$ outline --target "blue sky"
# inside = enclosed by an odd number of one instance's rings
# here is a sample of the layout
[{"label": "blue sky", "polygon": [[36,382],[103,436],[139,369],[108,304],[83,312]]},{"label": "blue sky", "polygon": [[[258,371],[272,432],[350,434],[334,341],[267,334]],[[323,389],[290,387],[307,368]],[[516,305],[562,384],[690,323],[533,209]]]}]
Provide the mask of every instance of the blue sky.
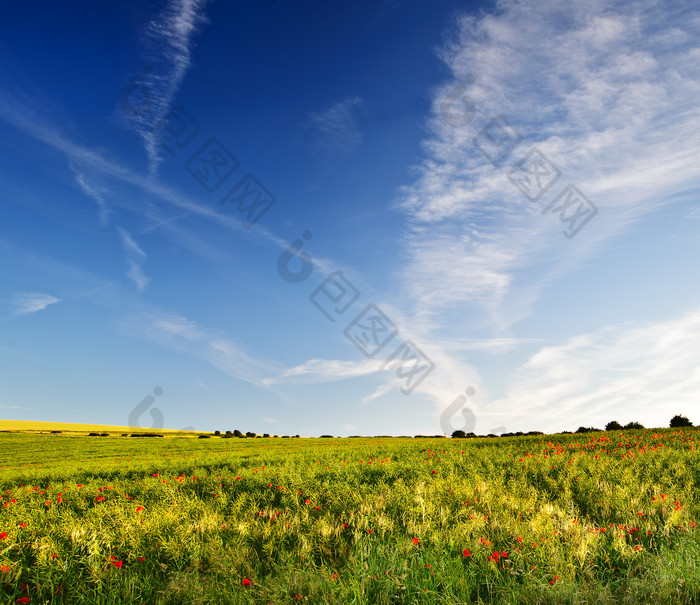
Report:
[{"label": "blue sky", "polygon": [[137,0],[121,3],[19,3],[4,8],[0,29],[0,412],[3,418],[127,425],[136,408],[147,410],[136,422],[147,428],[162,417],[166,427],[314,435],[437,434],[463,428],[477,432],[573,430],[614,420],[664,427],[679,412],[700,423],[700,284],[696,262],[700,255],[700,9],[691,2],[532,1],[466,2],[391,0],[353,4]]}]

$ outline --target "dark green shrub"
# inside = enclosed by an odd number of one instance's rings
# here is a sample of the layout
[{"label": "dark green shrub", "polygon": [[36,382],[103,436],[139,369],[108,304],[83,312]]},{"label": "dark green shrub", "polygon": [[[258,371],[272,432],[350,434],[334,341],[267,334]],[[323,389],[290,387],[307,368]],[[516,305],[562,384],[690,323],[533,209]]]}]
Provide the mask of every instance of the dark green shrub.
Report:
[{"label": "dark green shrub", "polygon": [[686,417],[681,415],[675,415],[671,420],[669,425],[671,428],[688,427],[692,427],[693,423]]}]

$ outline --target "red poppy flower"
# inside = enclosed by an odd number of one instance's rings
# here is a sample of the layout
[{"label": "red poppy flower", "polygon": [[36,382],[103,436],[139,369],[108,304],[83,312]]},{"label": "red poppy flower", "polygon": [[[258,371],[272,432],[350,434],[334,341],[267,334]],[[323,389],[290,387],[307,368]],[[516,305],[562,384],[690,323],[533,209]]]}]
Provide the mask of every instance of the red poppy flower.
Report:
[{"label": "red poppy flower", "polygon": [[8,535],[6,532],[1,532],[0,535],[0,539],[4,540],[5,539],[9,536]]},{"label": "red poppy flower", "polygon": [[144,507],[140,505],[136,508],[136,511],[137,513],[142,511],[143,509],[144,511]]},{"label": "red poppy flower", "polygon": [[122,567],[123,563],[122,559],[117,561],[110,561],[110,565],[111,564],[118,569],[119,569]]},{"label": "red poppy flower", "polygon": [[30,597],[26,596],[18,599],[16,601],[17,604],[25,605],[30,602]]},{"label": "red poppy flower", "polygon": [[242,581],[242,585],[245,586],[251,586],[252,584],[252,583],[249,579],[245,578]]},{"label": "red poppy flower", "polygon": [[412,538],[413,544],[417,545],[419,543],[419,539],[415,537],[413,539]]},{"label": "red poppy flower", "polygon": [[470,557],[471,555],[470,551],[468,549],[464,549],[463,552],[463,558],[466,557]]}]

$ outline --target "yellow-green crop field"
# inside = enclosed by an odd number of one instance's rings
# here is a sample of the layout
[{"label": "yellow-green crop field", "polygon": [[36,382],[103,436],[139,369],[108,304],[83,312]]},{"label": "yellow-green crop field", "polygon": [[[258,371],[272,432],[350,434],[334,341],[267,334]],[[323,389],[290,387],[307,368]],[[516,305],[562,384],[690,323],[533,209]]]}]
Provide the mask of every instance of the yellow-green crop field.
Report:
[{"label": "yellow-green crop field", "polygon": [[[0,432],[46,433],[57,432],[74,435],[86,435],[90,432],[105,432],[118,435],[125,433],[130,434],[136,432],[152,432],[154,429],[150,429],[105,425],[101,425],[35,421],[15,420],[0,420]],[[158,429],[156,432],[166,435],[171,435],[175,433],[180,433],[183,435],[197,435],[200,433],[193,433],[189,431],[181,431],[170,429]]]},{"label": "yellow-green crop field", "polygon": [[698,430],[690,428],[480,439],[349,438],[341,439],[132,438],[114,434],[104,437],[63,434],[0,433],[0,603],[270,604],[301,603],[355,604],[568,603],[700,603],[700,518]]}]

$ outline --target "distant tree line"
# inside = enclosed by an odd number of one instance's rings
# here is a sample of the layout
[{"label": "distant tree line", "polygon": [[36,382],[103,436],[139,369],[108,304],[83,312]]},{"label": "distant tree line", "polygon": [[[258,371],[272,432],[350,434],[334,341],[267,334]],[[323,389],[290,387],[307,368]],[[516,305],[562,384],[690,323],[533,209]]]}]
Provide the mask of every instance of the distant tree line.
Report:
[{"label": "distant tree line", "polygon": [[[642,430],[646,428],[641,423],[633,421],[623,425],[616,421],[610,421],[605,426],[605,431],[634,430]],[[672,428],[693,427],[693,423],[686,417],[681,415],[676,415],[670,421],[669,426]],[[461,430],[457,430],[452,433],[453,438],[497,437],[498,435],[491,434],[487,435],[477,435],[473,432],[467,433]],[[542,435],[543,433],[539,431],[531,431],[526,433],[521,432],[511,433],[501,433],[501,437],[533,435]],[[603,432],[600,428],[580,426],[575,432],[578,433]],[[558,434],[572,434],[571,431],[562,431]]]},{"label": "distant tree line", "polygon": [[[273,435],[266,433],[262,434],[262,435],[249,431],[245,433],[237,429],[233,430],[234,431],[226,430],[223,435],[220,430],[214,430],[214,437],[231,438],[269,438],[271,437],[276,438],[281,437],[277,435]],[[300,438],[300,435],[288,436],[290,435],[282,435],[281,438]]]},{"label": "distant tree line", "polygon": [[[219,429],[214,431],[214,437],[229,438],[301,438],[298,434],[293,436],[285,435],[258,434],[249,431],[244,433],[236,428],[232,431],[227,429],[223,434]],[[503,437],[543,435],[543,431],[515,432],[507,432],[499,434],[478,435],[473,432],[466,433],[462,430],[455,430],[450,437],[463,439],[474,438],[492,438]],[[633,421],[623,425],[614,419],[605,425],[605,431],[640,430],[646,429],[641,423]],[[669,426],[672,428],[693,427],[693,423],[686,417],[681,415],[675,415],[670,421]],[[600,428],[580,426],[574,433],[603,432]],[[414,438],[444,438],[445,435],[420,435],[414,435]],[[153,434],[139,433],[131,436],[150,436]],[[335,438],[329,434],[323,434],[319,438]],[[390,435],[374,436],[374,438],[390,438]],[[562,431],[558,434],[572,434],[572,431]],[[348,438],[360,438],[360,435],[353,435]],[[210,435],[201,435],[203,439]]]},{"label": "distant tree line", "polygon": [[479,435],[472,432],[466,433],[462,430],[457,430],[452,433],[452,438],[490,438],[503,437],[522,436],[539,435],[543,435],[544,433],[540,431],[519,432],[511,432],[496,434],[491,433],[486,435]]},{"label": "distant tree line", "polygon": [[606,424],[605,429],[607,431],[627,430],[640,429],[646,429],[641,423],[635,422],[630,422],[623,426],[619,422],[615,421],[611,421]]}]

